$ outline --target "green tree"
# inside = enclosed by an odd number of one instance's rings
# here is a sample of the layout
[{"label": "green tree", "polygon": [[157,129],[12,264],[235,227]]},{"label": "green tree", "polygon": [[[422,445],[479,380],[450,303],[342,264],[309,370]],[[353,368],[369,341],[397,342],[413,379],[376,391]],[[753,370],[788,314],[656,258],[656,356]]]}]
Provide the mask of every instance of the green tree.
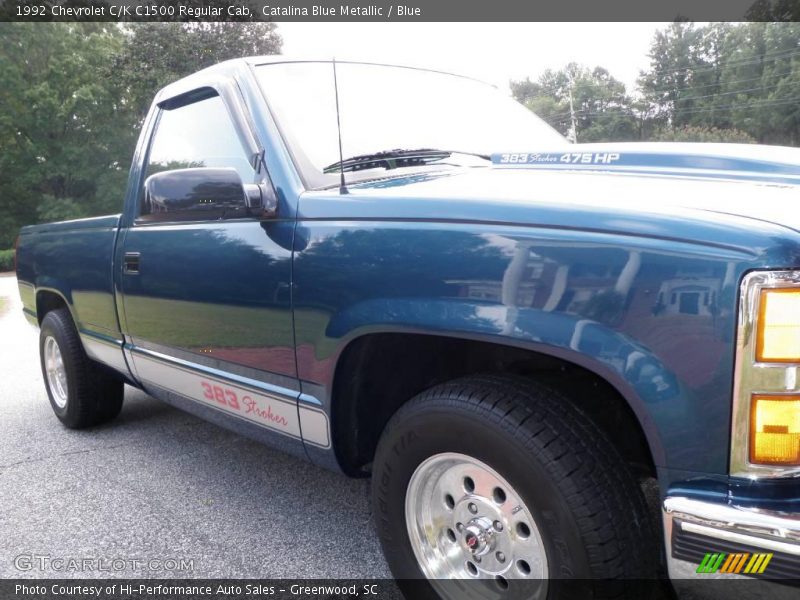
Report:
[{"label": "green tree", "polygon": [[641,75],[639,83],[644,98],[652,107],[653,119],[656,123],[678,127],[685,125],[687,112],[694,106],[690,91],[693,71],[704,65],[701,47],[702,35],[691,22],[677,21],[665,29],[657,32],[650,51],[651,70]]},{"label": "green tree", "polygon": [[274,23],[259,22],[247,23],[220,22],[214,23],[170,23],[146,23],[130,24],[125,27],[127,42],[122,53],[117,56],[115,67],[119,77],[126,87],[126,96],[140,119],[144,118],[156,91],[167,84],[199,70],[229,59],[247,56],[276,54],[281,51],[282,41]]},{"label": "green tree", "polygon": [[748,21],[777,22],[777,21],[800,22],[800,4],[795,0],[756,0],[748,10],[745,16]]},{"label": "green tree", "polygon": [[546,70],[535,83],[529,79],[510,82],[513,96],[566,136],[571,127],[571,114],[569,98],[571,90],[576,123],[577,137],[580,142],[605,141],[617,141],[639,139],[639,126],[631,99],[627,94],[624,84],[613,77],[605,68],[597,67],[591,70],[571,62],[560,71]]},{"label": "green tree", "polygon": [[[650,50],[651,68],[641,75],[639,82],[643,101],[652,115],[652,129],[664,132],[692,127],[740,130],[762,143],[797,145],[800,141],[800,24],[788,22],[760,22],[736,24],[711,24],[699,26],[686,22],[676,22],[656,34]],[[765,2],[759,10],[784,10],[788,5]]]},{"label": "green tree", "polygon": [[724,86],[721,91],[725,96],[731,126],[747,131],[762,143],[800,145],[800,23],[748,23],[732,29],[729,36],[729,45],[733,50],[722,65]]},{"label": "green tree", "polygon": [[118,140],[125,135],[125,121],[117,118],[117,98],[120,90],[114,85],[108,58],[120,51],[124,40],[119,28],[109,24],[2,23],[0,30],[0,121],[0,248],[9,248],[19,226],[57,216],[62,217],[87,215],[99,209],[95,193],[100,183],[119,166]]},{"label": "green tree", "polygon": [[119,25],[108,23],[0,23],[0,146],[0,250],[10,247],[20,226],[38,222],[119,212],[139,127],[157,89],[197,70],[224,60],[249,55],[280,52],[281,40],[272,23],[158,23]]},{"label": "green tree", "polygon": [[744,143],[751,144],[756,143],[755,139],[747,133],[740,130],[729,128],[722,129],[714,127],[694,126],[687,126],[677,129],[666,129],[655,132],[652,138],[655,141],[684,142],[700,142],[705,143],[709,142],[722,143]]},{"label": "green tree", "polygon": [[528,78],[524,80],[510,82],[511,91],[515,99],[526,106],[537,115],[563,134],[566,135],[570,127],[570,118],[568,97],[565,92],[568,81],[565,74],[555,71],[547,70],[535,83]]},{"label": "green tree", "polygon": [[575,105],[578,112],[578,123],[579,139],[584,142],[601,141],[623,141],[636,139],[638,130],[631,99],[627,94],[624,84],[611,76],[607,70],[601,67],[597,67],[591,71],[578,71],[574,78],[575,83],[574,96]]}]

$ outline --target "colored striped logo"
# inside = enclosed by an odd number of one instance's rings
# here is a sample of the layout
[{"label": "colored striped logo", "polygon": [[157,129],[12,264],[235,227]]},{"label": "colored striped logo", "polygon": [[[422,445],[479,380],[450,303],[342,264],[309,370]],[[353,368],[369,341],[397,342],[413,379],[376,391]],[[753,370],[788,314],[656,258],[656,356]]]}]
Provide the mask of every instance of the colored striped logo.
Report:
[{"label": "colored striped logo", "polygon": [[736,553],[732,554],[720,553],[707,553],[695,572],[698,573],[708,574],[717,572],[726,573],[763,574],[773,556],[773,553]]}]

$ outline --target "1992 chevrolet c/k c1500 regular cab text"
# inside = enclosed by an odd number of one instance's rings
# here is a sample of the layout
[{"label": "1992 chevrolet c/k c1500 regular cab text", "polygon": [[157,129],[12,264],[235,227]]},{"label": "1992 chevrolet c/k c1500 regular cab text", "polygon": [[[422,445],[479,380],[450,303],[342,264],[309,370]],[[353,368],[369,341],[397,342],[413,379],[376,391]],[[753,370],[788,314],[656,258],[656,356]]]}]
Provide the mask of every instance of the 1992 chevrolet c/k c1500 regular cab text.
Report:
[{"label": "1992 chevrolet c/k c1500 regular cab text", "polygon": [[[420,595],[511,594],[528,580],[525,597],[561,597],[570,580],[585,580],[584,597],[611,592],[588,580],[625,579],[630,586],[668,571],[670,576],[800,578],[800,150],[762,146],[675,144],[571,145],[529,111],[493,87],[468,78],[420,69],[371,64],[262,57],[225,62],[169,85],[154,100],[136,148],[122,214],[25,228],[18,239],[17,273],[26,316],[40,327],[42,369],[52,409],[68,428],[110,421],[121,409],[124,382],[179,408],[331,469],[372,478],[374,519],[389,567]],[[656,480],[660,495],[659,515],[649,509],[641,487]]]}]

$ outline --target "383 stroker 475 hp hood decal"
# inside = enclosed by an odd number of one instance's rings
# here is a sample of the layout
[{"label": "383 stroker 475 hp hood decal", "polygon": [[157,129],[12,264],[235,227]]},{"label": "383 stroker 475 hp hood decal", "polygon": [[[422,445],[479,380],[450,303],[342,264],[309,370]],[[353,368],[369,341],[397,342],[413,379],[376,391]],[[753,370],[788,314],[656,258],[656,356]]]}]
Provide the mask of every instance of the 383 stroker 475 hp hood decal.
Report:
[{"label": "383 stroker 475 hp hood decal", "polygon": [[589,170],[646,175],[756,181],[779,184],[800,185],[800,151],[794,148],[783,148],[771,146],[722,144],[683,144],[673,143],[637,144],[577,144],[569,148],[553,151],[504,152],[491,155],[493,165],[500,168],[520,168],[562,170]]}]

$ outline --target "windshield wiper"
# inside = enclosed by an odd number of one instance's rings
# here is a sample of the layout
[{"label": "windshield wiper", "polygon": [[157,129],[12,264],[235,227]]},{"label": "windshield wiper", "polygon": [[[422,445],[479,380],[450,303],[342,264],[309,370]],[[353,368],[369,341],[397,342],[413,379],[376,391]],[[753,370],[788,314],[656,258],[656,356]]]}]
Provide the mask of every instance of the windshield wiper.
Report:
[{"label": "windshield wiper", "polygon": [[469,155],[491,161],[490,155],[469,152],[442,150],[427,148],[419,149],[396,149],[381,151],[369,154],[354,156],[334,163],[324,168],[323,172],[327,174],[343,171],[351,172],[370,169],[382,168],[387,170],[404,167],[422,166],[443,160],[455,154]]}]

